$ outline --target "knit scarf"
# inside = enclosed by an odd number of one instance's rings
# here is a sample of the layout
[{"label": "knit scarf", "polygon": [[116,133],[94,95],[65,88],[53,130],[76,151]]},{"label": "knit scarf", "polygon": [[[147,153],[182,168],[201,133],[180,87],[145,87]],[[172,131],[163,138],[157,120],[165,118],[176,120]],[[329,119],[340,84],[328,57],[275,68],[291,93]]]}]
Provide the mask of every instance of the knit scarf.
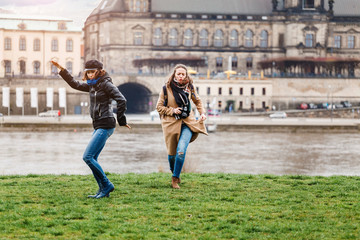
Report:
[{"label": "knit scarf", "polygon": [[184,108],[186,105],[187,107],[187,112],[189,116],[190,110],[190,106],[189,95],[188,84],[190,83],[187,83],[183,85],[181,85],[174,79],[175,80],[170,82],[170,86],[173,92],[174,97],[176,102],[179,107]]},{"label": "knit scarf", "polygon": [[98,81],[100,78],[100,77],[96,79],[91,79],[87,80],[87,84],[91,86],[95,85]]}]

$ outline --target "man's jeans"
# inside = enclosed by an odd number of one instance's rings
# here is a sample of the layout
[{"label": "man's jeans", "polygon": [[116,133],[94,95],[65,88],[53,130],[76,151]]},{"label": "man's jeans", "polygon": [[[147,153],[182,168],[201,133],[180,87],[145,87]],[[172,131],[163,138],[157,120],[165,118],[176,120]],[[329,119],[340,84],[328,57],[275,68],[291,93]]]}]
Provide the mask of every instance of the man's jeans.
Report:
[{"label": "man's jeans", "polygon": [[182,124],[181,128],[181,132],[178,144],[177,146],[176,155],[168,155],[168,160],[170,165],[170,169],[172,173],[173,171],[173,176],[179,178],[185,159],[186,151],[189,144],[192,136],[193,134],[189,127],[186,126],[186,124]]},{"label": "man's jeans", "polygon": [[107,129],[103,129],[99,128],[101,129],[96,129],[93,133],[92,137],[83,155],[83,159],[85,162],[90,168],[99,186],[100,191],[103,187],[104,187],[108,185],[109,181],[99,163],[98,162],[98,157],[104,147],[107,140],[113,133],[115,129],[116,128]]}]

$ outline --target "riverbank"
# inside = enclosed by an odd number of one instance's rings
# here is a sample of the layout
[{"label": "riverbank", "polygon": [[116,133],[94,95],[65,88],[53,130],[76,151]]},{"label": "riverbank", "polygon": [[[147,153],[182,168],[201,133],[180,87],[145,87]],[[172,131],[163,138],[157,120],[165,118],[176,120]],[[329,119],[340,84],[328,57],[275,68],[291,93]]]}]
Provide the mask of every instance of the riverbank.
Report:
[{"label": "riverbank", "polygon": [[[360,133],[360,119],[354,118],[300,118],[272,119],[267,117],[257,116],[244,116],[225,114],[221,116],[210,116],[207,121],[208,124],[216,125],[216,131],[236,131],[243,132],[250,131],[273,132],[311,132],[354,133]],[[29,116],[7,116],[0,118],[0,127],[1,131],[79,131],[92,129],[91,119],[87,116],[69,115],[58,118]],[[142,131],[145,129],[161,131],[160,118],[152,118],[147,114],[143,115],[128,115],[128,122],[132,127],[134,132]],[[117,127],[118,131],[127,131],[127,129]]]},{"label": "riverbank", "polygon": [[0,224],[0,239],[360,239],[360,210],[358,202],[359,184],[360,178],[339,176],[329,177],[218,174],[182,174],[181,189],[175,190],[170,188],[170,174],[160,173],[152,174],[109,174],[109,178],[116,187],[109,198],[97,200],[85,198],[89,194],[96,192],[96,185],[92,175],[58,175],[0,176],[0,221],[7,224]]}]

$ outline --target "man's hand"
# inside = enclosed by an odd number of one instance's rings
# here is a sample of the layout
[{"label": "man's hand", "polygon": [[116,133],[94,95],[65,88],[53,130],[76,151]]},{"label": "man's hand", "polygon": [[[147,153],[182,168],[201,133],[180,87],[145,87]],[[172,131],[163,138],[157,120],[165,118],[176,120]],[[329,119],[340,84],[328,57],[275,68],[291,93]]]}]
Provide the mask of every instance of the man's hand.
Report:
[{"label": "man's hand", "polygon": [[123,127],[128,127],[126,128],[131,129],[131,126],[127,124]]},{"label": "man's hand", "polygon": [[51,61],[51,63],[59,69],[62,70],[64,70],[64,68],[56,62],[55,61]]}]

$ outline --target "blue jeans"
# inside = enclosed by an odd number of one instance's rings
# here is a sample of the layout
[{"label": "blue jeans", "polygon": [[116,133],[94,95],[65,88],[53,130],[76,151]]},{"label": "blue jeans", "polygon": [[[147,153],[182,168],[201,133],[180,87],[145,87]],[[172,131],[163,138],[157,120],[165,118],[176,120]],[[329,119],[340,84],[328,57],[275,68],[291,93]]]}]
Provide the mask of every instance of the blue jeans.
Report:
[{"label": "blue jeans", "polygon": [[98,162],[98,157],[104,147],[107,140],[113,133],[115,129],[116,128],[108,129],[103,129],[99,128],[101,129],[96,129],[93,133],[89,143],[83,155],[83,159],[87,165],[88,165],[92,172],[99,186],[100,191],[104,187],[108,185],[109,181],[99,163]]},{"label": "blue jeans", "polygon": [[190,129],[190,128],[185,125],[187,124],[182,124],[181,129],[181,131],[179,141],[177,146],[176,155],[168,155],[168,159],[170,167],[170,169],[173,174],[172,176],[179,178],[185,159],[186,151],[192,137],[193,133]]}]

